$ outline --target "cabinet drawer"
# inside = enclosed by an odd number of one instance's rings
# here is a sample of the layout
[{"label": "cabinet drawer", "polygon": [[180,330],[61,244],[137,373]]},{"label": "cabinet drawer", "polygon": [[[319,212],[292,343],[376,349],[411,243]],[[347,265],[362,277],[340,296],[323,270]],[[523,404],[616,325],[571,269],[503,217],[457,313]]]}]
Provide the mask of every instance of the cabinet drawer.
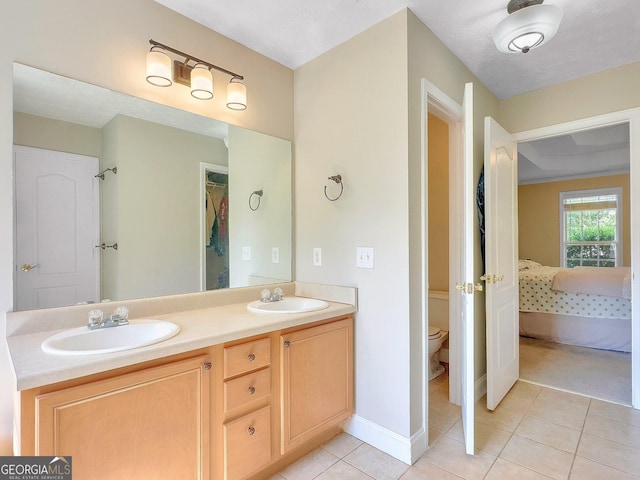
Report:
[{"label": "cabinet drawer", "polygon": [[270,367],[262,370],[244,375],[240,377],[224,382],[224,401],[225,413],[248,403],[265,397],[269,395],[271,390],[271,372]]},{"label": "cabinet drawer", "polygon": [[264,338],[258,340],[224,348],[224,377],[229,378],[247,372],[256,370],[271,364],[270,353],[270,338]]},{"label": "cabinet drawer", "polygon": [[237,419],[224,425],[224,439],[225,455],[224,462],[225,480],[240,480],[269,463],[271,459],[271,428],[270,407],[267,406]]}]

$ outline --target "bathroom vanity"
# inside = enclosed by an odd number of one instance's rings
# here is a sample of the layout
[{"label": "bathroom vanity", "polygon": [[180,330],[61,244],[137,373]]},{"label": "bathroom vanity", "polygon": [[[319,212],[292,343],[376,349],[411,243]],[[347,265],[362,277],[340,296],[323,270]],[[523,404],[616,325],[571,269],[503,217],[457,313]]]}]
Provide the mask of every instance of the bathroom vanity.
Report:
[{"label": "bathroom vanity", "polygon": [[[245,307],[259,289],[246,288],[240,302],[237,292],[231,303],[224,303],[223,295],[207,294],[221,303],[214,306],[156,316],[179,324],[182,332],[162,343],[123,352],[72,357],[47,354],[40,350],[40,344],[52,331],[24,333],[8,336],[17,382],[14,422],[16,455],[72,455],[74,478],[109,479],[135,478],[232,480],[266,478],[336,434],[352,413],[353,353],[353,315],[356,305],[329,300],[327,309],[305,313],[255,314]],[[285,295],[293,293],[290,285]]]}]

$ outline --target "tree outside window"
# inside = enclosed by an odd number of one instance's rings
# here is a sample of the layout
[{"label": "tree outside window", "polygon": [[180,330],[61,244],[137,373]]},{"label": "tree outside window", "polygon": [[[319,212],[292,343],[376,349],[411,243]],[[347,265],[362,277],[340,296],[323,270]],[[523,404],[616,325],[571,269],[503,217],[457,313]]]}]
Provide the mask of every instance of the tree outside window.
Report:
[{"label": "tree outside window", "polygon": [[561,192],[560,197],[562,237],[561,247],[563,266],[571,268],[577,266],[606,267],[614,267],[618,265],[621,259],[620,239],[621,235],[620,229],[621,189],[617,188],[585,191]]}]

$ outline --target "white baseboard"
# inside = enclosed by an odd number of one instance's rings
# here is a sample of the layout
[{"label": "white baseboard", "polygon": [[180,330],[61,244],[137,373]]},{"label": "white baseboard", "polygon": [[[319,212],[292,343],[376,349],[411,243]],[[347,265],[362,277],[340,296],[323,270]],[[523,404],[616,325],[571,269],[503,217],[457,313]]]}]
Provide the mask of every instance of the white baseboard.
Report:
[{"label": "white baseboard", "polygon": [[427,446],[427,437],[426,432],[422,429],[410,438],[405,437],[357,415],[353,415],[349,421],[345,424],[345,431],[351,435],[409,465],[411,465],[421,457],[426,452]]},{"label": "white baseboard", "polygon": [[474,387],[475,393],[475,401],[479,400],[483,396],[487,393],[487,376],[485,373],[480,379],[476,380]]}]

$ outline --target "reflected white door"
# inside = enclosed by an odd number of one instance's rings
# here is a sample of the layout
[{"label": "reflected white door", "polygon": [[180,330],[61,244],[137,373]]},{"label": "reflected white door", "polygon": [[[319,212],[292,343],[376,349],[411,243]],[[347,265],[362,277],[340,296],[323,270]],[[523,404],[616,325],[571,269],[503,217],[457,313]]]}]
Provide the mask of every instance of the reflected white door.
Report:
[{"label": "reflected white door", "polygon": [[15,175],[15,220],[16,224],[15,275],[15,310],[22,310],[53,307],[88,301],[99,301],[99,268],[100,254],[95,245],[99,245],[99,202],[97,173],[99,163],[97,158],[27,147],[14,146]]},{"label": "reflected white door", "polygon": [[475,402],[474,373],[474,239],[475,197],[475,186],[473,170],[473,84],[469,83],[465,85],[463,104],[463,197],[463,226],[462,230],[463,248],[463,258],[461,264],[461,284],[465,289],[460,290],[462,318],[461,339],[462,360],[461,371],[461,398],[462,416],[466,454],[474,455],[474,408]]},{"label": "reflected white door", "polygon": [[517,257],[518,253],[517,234],[518,230],[517,215],[517,144],[514,138],[490,117],[485,117],[485,189],[486,275],[486,293],[487,409],[494,410],[519,377],[519,329]]}]

